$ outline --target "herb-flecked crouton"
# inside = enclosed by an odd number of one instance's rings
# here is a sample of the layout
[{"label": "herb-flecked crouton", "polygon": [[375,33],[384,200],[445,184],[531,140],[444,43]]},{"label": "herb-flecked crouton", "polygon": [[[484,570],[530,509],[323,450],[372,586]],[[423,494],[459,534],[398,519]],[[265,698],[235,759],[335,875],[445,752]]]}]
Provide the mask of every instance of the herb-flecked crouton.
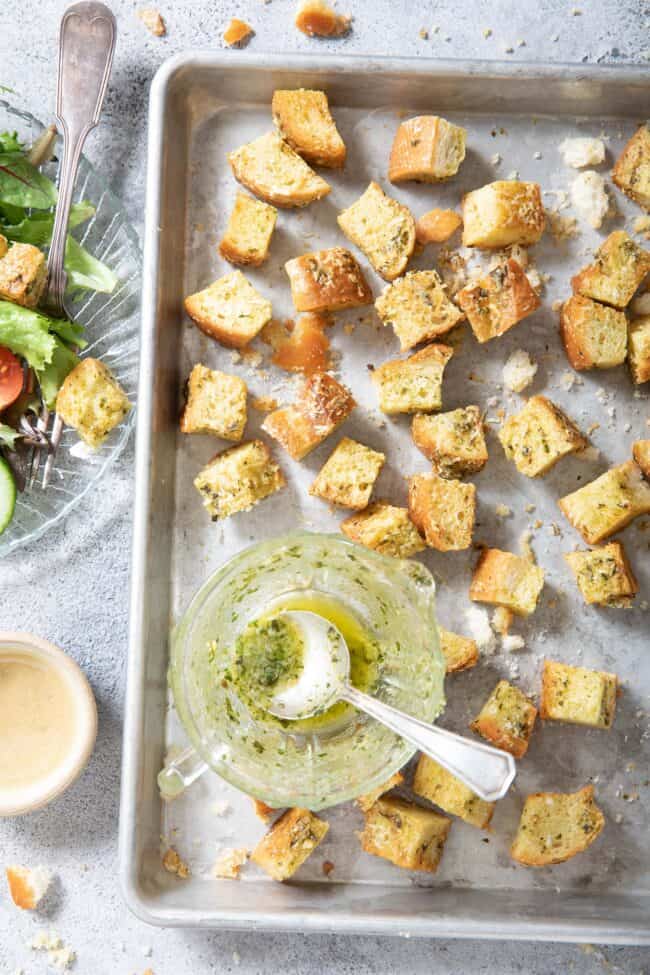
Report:
[{"label": "herb-flecked crouton", "polygon": [[285,208],[302,207],[328,194],[332,187],[319,175],[275,132],[270,132],[230,153],[228,157],[235,178],[256,196],[275,206]]},{"label": "herb-flecked crouton", "polygon": [[126,416],[132,408],[127,396],[107,366],[98,359],[87,357],[79,362],[66,377],[58,393],[56,401],[56,410],[65,424],[75,429],[83,441],[93,448],[99,447],[110,433]]},{"label": "herb-flecked crouton", "polygon": [[340,527],[342,532],[353,541],[383,554],[405,559],[424,550],[426,546],[410,517],[407,508],[398,507],[382,501],[377,501],[358,513],[352,515],[343,521]]},{"label": "herb-flecked crouton", "polygon": [[269,414],[262,425],[262,429],[281,444],[295,460],[300,460],[323,441],[341,425],[354,408],[356,404],[348,389],[327,373],[316,373],[307,379],[299,391],[294,405],[276,410]]},{"label": "herb-flecked crouton", "polygon": [[611,728],[615,715],[618,686],[618,680],[615,674],[566,665],[555,661],[545,660],[542,679],[542,690],[540,702],[540,715],[543,719],[559,721],[606,729]]},{"label": "herb-flecked crouton", "polygon": [[650,439],[635,441],[632,447],[633,458],[641,470],[646,479],[650,481]]},{"label": "herb-flecked crouton", "polygon": [[436,872],[451,824],[449,819],[434,812],[397,798],[385,797],[377,800],[365,814],[365,825],[360,837],[362,847],[365,852],[384,858],[397,866],[412,870]]},{"label": "herb-flecked crouton", "polygon": [[445,286],[436,271],[431,270],[409,272],[392,284],[388,285],[375,302],[376,311],[384,325],[392,327],[400,342],[401,351],[406,351],[421,343],[435,338],[449,331],[463,318],[463,314],[446,295]]},{"label": "herb-flecked crouton", "polygon": [[485,801],[475,794],[470,788],[432,759],[425,755],[421,755],[418,761],[413,783],[413,791],[418,795],[432,802],[448,813],[455,816],[480,829],[487,829],[494,810],[494,803]]},{"label": "herb-flecked crouton", "polygon": [[324,838],[329,829],[329,824],[316,816],[305,808],[291,808],[280,817],[260,841],[251,855],[251,859],[276,881],[288,880],[308,858]]},{"label": "herb-flecked crouton", "polygon": [[538,710],[527,697],[516,687],[505,680],[500,680],[496,686],[480,712],[470,725],[471,729],[496,746],[508,752],[517,758],[523,757],[526,753]]},{"label": "herb-flecked crouton", "polygon": [[463,550],[471,545],[475,519],[476,503],[476,489],[474,485],[455,480],[440,477],[434,473],[415,475],[409,478],[408,502],[411,519],[423,535],[428,546],[442,551]]},{"label": "herb-flecked crouton", "polygon": [[308,312],[338,311],[347,308],[358,307],[372,303],[373,297],[359,264],[346,248],[336,247],[302,255],[286,262],[285,269],[289,278],[293,302],[297,311]]},{"label": "herb-flecked crouton", "polygon": [[254,440],[228,449],[218,454],[201,471],[194,481],[194,485],[202,497],[204,506],[214,521],[224,519],[238,512],[249,510],[260,501],[284,487],[286,482],[278,466],[274,462],[266,445],[261,440]]},{"label": "herb-flecked crouton", "polygon": [[594,262],[584,268],[571,279],[573,292],[620,309],[627,306],[639,286],[650,269],[650,252],[642,248],[622,229],[611,233],[597,250]]},{"label": "herb-flecked crouton", "polygon": [[186,312],[203,332],[227,347],[241,349],[251,342],[272,317],[272,309],[271,302],[261,296],[241,272],[237,270],[222,277],[205,289],[187,297],[184,303]]},{"label": "herb-flecked crouton", "polygon": [[538,308],[541,303],[539,296],[532,287],[524,270],[516,260],[511,258],[455,294],[456,300],[464,312],[478,341],[483,343],[503,334]]},{"label": "herb-flecked crouton", "polygon": [[469,594],[471,600],[502,606],[519,616],[527,616],[534,612],[544,583],[544,571],[527,559],[509,552],[496,549],[484,549],[473,573]]},{"label": "herb-flecked crouton", "polygon": [[650,130],[647,124],[642,124],[628,141],[616,163],[612,171],[612,180],[622,191],[642,207],[650,212]]},{"label": "herb-flecked crouton", "polygon": [[311,164],[334,168],[339,168],[344,165],[346,157],[346,147],[337,129],[330,112],[327,96],[323,91],[302,89],[274,91],[272,99],[272,113],[274,122],[285,141],[302,157]]},{"label": "herb-flecked crouton", "polygon": [[416,241],[421,247],[433,243],[441,243],[447,241],[462,225],[462,217],[456,211],[435,208],[424,214],[416,220]]},{"label": "herb-flecked crouton", "polygon": [[356,804],[366,813],[378,799],[404,782],[404,777],[402,773],[398,771],[379,786],[368,793],[359,795],[356,800]]},{"label": "herb-flecked crouton", "polygon": [[501,428],[498,435],[507,457],[513,461],[518,471],[529,477],[535,477],[543,475],[561,459],[586,447],[587,442],[575,425],[559,407],[543,396],[539,395],[530,398],[520,412],[508,418]]},{"label": "herb-flecked crouton", "polygon": [[385,194],[379,185],[373,181],[359,199],[338,216],[338,222],[343,232],[366,256],[376,271],[386,280],[391,281],[403,273],[415,247],[415,221],[407,207]]},{"label": "herb-flecked crouton", "polygon": [[439,627],[440,643],[441,650],[445,658],[447,674],[461,671],[472,668],[478,661],[479,655],[476,641]]},{"label": "herb-flecked crouton", "polygon": [[566,553],[564,557],[573,573],[581,593],[586,603],[621,608],[629,607],[639,588],[621,542],[613,542],[596,549]]},{"label": "herb-flecked crouton", "polygon": [[650,381],[650,314],[635,319],[630,323],[628,334],[628,363],[634,384],[641,384]]},{"label": "herb-flecked crouton", "polygon": [[569,522],[577,529],[588,544],[597,544],[622,529],[638,516],[650,513],[650,486],[644,479],[641,471],[634,461],[630,460],[609,470],[591,482],[559,500],[558,505]]},{"label": "herb-flecked crouton", "polygon": [[454,351],[451,347],[441,344],[431,344],[404,360],[391,360],[373,370],[371,377],[378,393],[380,410],[387,414],[431,412],[441,409],[442,404],[441,388],[444,370]]},{"label": "herb-flecked crouton", "polygon": [[349,438],[344,437],[330,456],[309,489],[309,493],[339,506],[361,510],[367,506],[376,480],[385,462],[385,455]]},{"label": "herb-flecked crouton", "polygon": [[628,335],[628,325],[625,313],[580,295],[574,295],[563,303],[560,315],[560,331],[567,357],[572,366],[578,371],[596,368],[612,368],[624,362],[627,353]]},{"label": "herb-flecked crouton", "polygon": [[512,244],[531,245],[539,240],[545,230],[545,216],[539,184],[514,180],[493,182],[466,194],[462,199],[463,222],[463,245],[484,248],[503,248]]},{"label": "herb-flecked crouton", "polygon": [[481,413],[477,406],[468,406],[448,412],[434,415],[417,414],[412,421],[412,435],[415,444],[432,463],[434,471],[444,477],[455,478],[480,471],[487,463],[488,455]]},{"label": "herb-flecked crouton", "polygon": [[220,255],[233,264],[259,266],[266,260],[277,219],[277,209],[238,191],[224,235],[219,245]]},{"label": "herb-flecked crouton", "polygon": [[0,257],[0,297],[25,307],[35,308],[43,294],[47,280],[47,268],[44,254],[38,247],[25,243],[14,243],[7,248],[5,238],[5,243],[2,248],[3,253]]},{"label": "herb-flecked crouton", "polygon": [[411,180],[432,183],[448,179],[457,173],[465,157],[466,130],[449,122],[443,118],[433,115],[415,116],[399,124],[391,149],[388,177],[391,182],[396,183]]},{"label": "herb-flecked crouton", "polygon": [[186,404],[181,417],[180,428],[182,432],[190,434],[211,434],[236,442],[242,439],[247,419],[246,401],[247,393],[246,383],[240,378],[198,364],[193,367],[188,380]]},{"label": "herb-flecked crouton", "polygon": [[511,857],[525,866],[545,866],[563,862],[585,850],[595,841],[605,825],[604,816],[595,802],[593,786],[589,785],[573,794],[553,793],[539,793],[530,795],[526,798],[516,836],[511,848]]}]

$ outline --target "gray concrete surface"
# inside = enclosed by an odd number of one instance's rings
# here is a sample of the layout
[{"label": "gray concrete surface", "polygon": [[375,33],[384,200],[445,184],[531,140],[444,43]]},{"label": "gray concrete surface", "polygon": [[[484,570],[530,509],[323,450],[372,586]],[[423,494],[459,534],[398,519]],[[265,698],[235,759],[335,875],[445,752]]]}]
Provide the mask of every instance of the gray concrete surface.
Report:
[{"label": "gray concrete surface", "polygon": [[[130,536],[132,450],[128,450],[104,483],[58,530],[0,565],[0,629],[19,628],[45,636],[66,648],[89,673],[100,707],[99,743],[88,771],[66,796],[38,815],[0,822],[0,864],[47,862],[56,868],[59,878],[47,917],[15,913],[0,883],[0,975],[23,969],[26,975],[46,971],[46,960],[25,946],[36,929],[50,923],[78,953],[77,971],[94,975],[127,975],[151,968],[156,975],[201,975],[212,972],[319,973],[330,975],[409,972],[413,975],[545,973],[649,973],[650,952],[631,948],[465,942],[394,941],[371,938],[281,936],[152,930],[128,915],[117,886],[117,827],[122,708],[125,669]],[[127,0],[112,0],[121,32],[103,128],[90,139],[89,154],[127,204],[137,227],[142,228],[147,94],[150,80],[161,60],[185,48],[220,46],[220,32],[231,15],[244,16],[256,29],[249,51],[307,51],[598,62],[631,61],[648,64],[650,6],[638,0],[522,0],[518,2],[373,0],[340,0],[339,9],[354,13],[354,29],[348,38],[330,42],[307,40],[292,27],[294,0],[159,0],[169,28],[165,39],[152,38],[135,16],[139,5]],[[0,17],[0,82],[19,93],[24,106],[41,118],[49,117],[53,102],[57,24],[65,5],[59,0],[4,0]]]}]

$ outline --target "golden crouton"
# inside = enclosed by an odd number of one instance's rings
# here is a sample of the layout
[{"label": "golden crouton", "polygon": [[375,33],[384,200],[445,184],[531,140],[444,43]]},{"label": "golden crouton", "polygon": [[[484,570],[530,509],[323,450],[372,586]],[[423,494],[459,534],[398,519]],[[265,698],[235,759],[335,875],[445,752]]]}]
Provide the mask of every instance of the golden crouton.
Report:
[{"label": "golden crouton", "polygon": [[421,247],[433,243],[441,243],[447,241],[462,225],[462,217],[455,211],[435,208],[421,216],[416,222],[416,241]]},{"label": "golden crouton", "polygon": [[370,792],[365,794],[359,795],[356,800],[356,804],[366,813],[378,799],[404,782],[404,777],[402,773],[398,771],[392,775],[389,779]]},{"label": "golden crouton", "polygon": [[181,417],[180,428],[183,433],[211,434],[236,442],[242,439],[247,419],[246,402],[247,390],[246,383],[238,377],[207,368],[200,363],[193,367],[187,383],[187,401]]},{"label": "golden crouton", "polygon": [[612,726],[615,714],[618,688],[618,680],[615,674],[566,665],[555,661],[545,660],[542,679],[542,690],[540,704],[540,716],[545,719],[608,729]]},{"label": "golden crouton", "polygon": [[203,503],[214,521],[226,518],[238,512],[249,510],[260,501],[284,487],[286,482],[280,470],[273,460],[267,447],[261,440],[253,440],[228,449],[216,455],[194,480],[194,485],[203,498]]},{"label": "golden crouton", "polygon": [[517,758],[523,757],[526,753],[538,710],[527,697],[516,687],[501,679],[496,686],[480,712],[470,725],[471,729],[496,746],[508,752]]},{"label": "golden crouton", "polygon": [[530,398],[520,412],[508,418],[501,428],[498,435],[507,457],[513,461],[518,471],[529,477],[536,477],[544,474],[549,470],[562,458],[586,447],[588,443],[572,421],[564,414],[562,410],[544,396],[538,395]]},{"label": "golden crouton", "polygon": [[342,532],[353,541],[383,554],[405,559],[424,550],[426,546],[411,519],[406,508],[397,507],[382,501],[378,501],[357,514],[353,514],[342,522],[340,527]]},{"label": "golden crouton", "polygon": [[449,819],[434,812],[397,798],[387,797],[378,799],[365,814],[365,825],[360,837],[362,847],[365,852],[384,858],[397,866],[412,870],[436,872],[451,824]]},{"label": "golden crouton", "polygon": [[376,480],[385,462],[385,455],[349,438],[344,437],[327,460],[310,488],[309,493],[339,506],[362,510],[367,506]]},{"label": "golden crouton", "polygon": [[408,502],[411,519],[424,536],[427,545],[440,551],[463,550],[471,545],[475,519],[476,503],[476,489],[474,485],[440,477],[434,473],[415,475],[409,478]]},{"label": "golden crouton", "polygon": [[14,243],[7,249],[3,247],[4,253],[0,258],[0,298],[8,300],[25,307],[35,308],[43,294],[47,280],[47,267],[44,254],[38,247],[24,243]]},{"label": "golden crouton", "polygon": [[590,785],[573,794],[553,793],[540,793],[529,795],[526,799],[515,839],[511,847],[511,857],[525,866],[545,866],[563,862],[588,848],[595,840],[603,829],[605,822],[604,816],[594,800],[594,787]]},{"label": "golden crouton", "polygon": [[336,247],[302,255],[286,262],[285,269],[289,278],[293,302],[297,311],[311,312],[334,311],[366,305],[372,302],[373,296],[358,262],[346,248]]},{"label": "golden crouton", "polygon": [[544,583],[544,571],[526,559],[509,552],[496,549],[484,549],[474,571],[469,593],[471,600],[503,606],[519,616],[527,616],[534,612]]},{"label": "golden crouton", "polygon": [[466,194],[462,199],[463,221],[463,245],[484,248],[503,248],[515,243],[527,246],[536,243],[541,237],[545,228],[545,216],[539,184],[514,180],[493,182]]},{"label": "golden crouton", "polygon": [[574,295],[562,304],[560,319],[560,330],[567,357],[574,368],[579,371],[594,368],[611,368],[621,364],[627,355],[628,327],[626,316],[623,312],[579,295]]},{"label": "golden crouton", "polygon": [[628,361],[631,374],[635,384],[641,384],[650,380],[650,314],[633,320],[629,325],[628,340]]},{"label": "golden crouton", "polygon": [[251,855],[251,859],[275,880],[282,881],[289,879],[308,858],[324,838],[329,830],[329,824],[320,819],[307,809],[299,808],[291,808],[284,813],[272,826],[258,844]]},{"label": "golden crouton", "polygon": [[65,424],[75,429],[83,441],[91,447],[96,448],[100,446],[113,428],[117,426],[129,412],[132,407],[126,395],[109,369],[99,360],[89,357],[81,360],[66,377],[58,393],[56,401],[56,410]]},{"label": "golden crouton", "polygon": [[273,120],[283,138],[298,154],[311,164],[334,168],[339,168],[344,165],[346,157],[346,148],[330,113],[327,96],[323,91],[299,89],[295,90],[275,90],[272,99],[272,110]]},{"label": "golden crouton", "polygon": [[558,505],[569,522],[577,529],[588,544],[597,544],[622,529],[638,516],[650,513],[650,486],[643,478],[642,472],[634,461],[630,460],[609,470],[591,482],[559,500]]},{"label": "golden crouton", "polygon": [[373,180],[360,198],[338,216],[338,222],[344,234],[361,249],[377,272],[386,280],[391,281],[403,273],[415,247],[415,221],[407,207],[385,194],[379,185]]},{"label": "golden crouton", "polygon": [[300,460],[323,441],[341,425],[354,408],[356,404],[350,392],[327,373],[315,373],[306,380],[299,393],[294,405],[276,410],[269,414],[262,425],[262,429],[281,444],[294,460]]},{"label": "golden crouton", "polygon": [[45,867],[39,866],[31,868],[18,865],[9,865],[5,870],[10,895],[14,904],[22,910],[35,910],[47,893],[54,875]]},{"label": "golden crouton", "polygon": [[421,414],[416,415],[412,422],[412,435],[415,444],[432,463],[434,471],[444,477],[459,477],[480,471],[487,463],[488,455],[481,413],[477,406],[468,406],[434,416]]},{"label": "golden crouton", "polygon": [[451,347],[440,344],[431,344],[404,360],[391,360],[373,370],[371,377],[378,393],[380,410],[387,414],[430,412],[438,410],[442,407],[441,389],[444,370],[454,351]]},{"label": "golden crouton", "polygon": [[638,585],[622,544],[618,542],[613,542],[597,549],[568,552],[564,556],[573,573],[578,586],[586,603],[621,608],[629,606],[638,590]]},{"label": "golden crouton", "polygon": [[650,211],[650,128],[645,124],[640,126],[625,146],[612,171],[612,180],[623,192],[645,209]]},{"label": "golden crouton", "polygon": [[538,308],[541,302],[539,296],[532,287],[524,270],[516,260],[510,258],[504,264],[500,264],[489,273],[457,292],[455,299],[465,313],[478,342],[483,343],[503,334]]},{"label": "golden crouton", "polygon": [[475,641],[439,627],[440,642],[441,650],[445,658],[447,674],[472,668],[478,661],[478,647]]},{"label": "golden crouton", "polygon": [[328,194],[332,188],[275,132],[270,132],[230,153],[228,157],[235,178],[255,195],[268,203],[284,208],[302,207]]},{"label": "golden crouton", "polygon": [[650,251],[644,250],[623,229],[611,233],[597,250],[594,262],[584,268],[570,280],[574,293],[621,309],[627,306],[639,286],[650,269]]},{"label": "golden crouton", "polygon": [[445,811],[480,829],[487,829],[494,810],[494,803],[483,800],[457,778],[428,756],[421,755],[418,761],[413,783],[413,792],[432,802]]},{"label": "golden crouton", "polygon": [[635,441],[632,448],[633,457],[646,479],[650,480],[650,439]]},{"label": "golden crouton", "polygon": [[375,302],[376,311],[384,325],[392,327],[400,342],[401,351],[406,351],[421,343],[435,338],[451,329],[463,318],[463,314],[446,295],[445,286],[436,271],[431,270],[409,272],[394,283],[387,286]]},{"label": "golden crouton", "polygon": [[391,149],[388,177],[392,183],[413,180],[432,183],[448,179],[456,174],[465,157],[466,130],[449,122],[440,116],[416,116],[401,123],[398,128]]},{"label": "golden crouton", "polygon": [[187,297],[184,302],[185,310],[203,332],[227,347],[242,348],[251,342],[272,317],[272,309],[271,302],[261,296],[238,269],[222,277],[205,289]]},{"label": "golden crouton", "polygon": [[224,236],[219,245],[220,255],[233,264],[259,266],[266,260],[277,218],[277,209],[238,191]]}]

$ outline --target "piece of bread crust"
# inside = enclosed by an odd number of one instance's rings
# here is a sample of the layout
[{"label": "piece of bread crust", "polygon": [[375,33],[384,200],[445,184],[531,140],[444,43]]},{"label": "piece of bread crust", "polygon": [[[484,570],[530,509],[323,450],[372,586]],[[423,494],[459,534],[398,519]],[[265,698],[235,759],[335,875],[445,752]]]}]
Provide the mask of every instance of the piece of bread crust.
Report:
[{"label": "piece of bread crust", "polygon": [[17,907],[24,910],[35,910],[45,896],[52,882],[53,876],[51,871],[45,867],[39,866],[32,868],[16,865],[11,865],[6,867],[5,871],[11,897]]},{"label": "piece of bread crust", "polygon": [[294,307],[301,312],[330,312],[367,305],[373,302],[373,296],[359,264],[351,253],[345,248],[335,247],[324,250],[308,253],[292,259],[286,262],[285,269],[289,279]]},{"label": "piece of bread crust", "polygon": [[644,480],[642,472],[632,459],[607,471],[594,480],[559,500],[558,505],[569,522],[577,529],[588,544],[597,544],[624,528],[636,517],[650,513],[650,485]]},{"label": "piece of bread crust", "polygon": [[540,187],[537,183],[524,182],[516,180],[506,180],[491,183],[465,194],[462,201],[463,223],[463,245],[484,248],[502,248],[514,244],[528,246],[537,242],[543,234],[546,222]]},{"label": "piece of bread crust", "polygon": [[308,858],[324,838],[329,830],[329,824],[322,820],[306,809],[296,807],[288,810],[276,820],[270,829],[260,841],[251,854],[251,859],[276,881],[287,881]]},{"label": "piece of bread crust", "polygon": [[300,460],[321,443],[340,426],[357,404],[348,389],[327,373],[315,373],[306,380],[298,394],[294,405],[276,410],[268,414],[261,428],[281,444],[295,460]]},{"label": "piece of bread crust", "polygon": [[628,324],[624,312],[618,310],[580,295],[574,295],[563,303],[560,314],[560,331],[567,357],[573,368],[579,371],[595,368],[612,368],[624,362],[627,354],[628,336]]},{"label": "piece of bread crust", "polygon": [[564,557],[574,575],[577,585],[586,603],[619,608],[629,608],[638,590],[638,584],[621,542],[612,542],[592,550],[581,550],[565,553]]},{"label": "piece of bread crust", "polygon": [[466,130],[449,122],[443,118],[433,115],[424,115],[410,118],[399,125],[391,148],[388,177],[393,184],[409,180],[431,183],[447,180],[457,173],[465,157]]},{"label": "piece of bread crust", "polygon": [[407,351],[420,344],[432,340],[449,331],[463,318],[463,314],[447,296],[443,282],[435,270],[411,271],[387,286],[375,302],[375,308],[384,325],[392,327],[400,342],[401,351]]},{"label": "piece of bread crust", "polygon": [[282,208],[302,207],[327,195],[331,190],[329,184],[319,175],[275,132],[270,132],[230,153],[228,159],[236,180],[250,190],[253,194],[266,202]]},{"label": "piece of bread crust", "polygon": [[339,168],[344,165],[346,158],[346,147],[340,135],[330,112],[327,95],[323,91],[302,89],[291,90],[274,90],[271,107],[274,122],[285,141],[303,158],[310,164],[333,168]]},{"label": "piece of bread crust", "polygon": [[425,755],[420,755],[413,782],[413,791],[418,795],[428,800],[447,812],[480,829],[487,829],[493,814],[495,804],[484,800],[474,793],[470,788],[432,759]]},{"label": "piece of bread crust", "polygon": [[511,858],[524,865],[538,867],[560,863],[570,859],[590,846],[600,834],[605,824],[605,818],[594,800],[594,786],[588,785],[574,794],[552,793],[537,793],[528,796],[525,801],[516,837],[511,847]]},{"label": "piece of bread crust", "polygon": [[409,478],[408,502],[410,517],[425,539],[427,545],[440,551],[455,551],[467,549],[471,545],[475,521],[476,505],[476,489],[474,485],[451,479],[443,478],[434,473],[413,475]]},{"label": "piece of bread crust", "polygon": [[203,332],[226,347],[239,349],[248,345],[271,320],[272,316],[271,302],[263,298],[240,271],[236,270],[222,277],[203,290],[186,297],[184,303],[186,312]]},{"label": "piece of bread crust", "polygon": [[537,709],[527,697],[516,687],[505,680],[499,681],[477,716],[470,724],[470,728],[499,748],[508,752],[517,758],[522,758],[527,751],[537,714]]},{"label": "piece of bread crust", "polygon": [[219,254],[232,264],[246,266],[260,266],[268,256],[271,240],[277,220],[277,209],[267,204],[238,191],[224,235],[219,245]]},{"label": "piece of bread crust", "polygon": [[510,258],[484,276],[457,292],[455,299],[465,314],[478,341],[483,343],[503,334],[537,309],[541,303],[539,296],[533,288],[523,268],[515,259]]},{"label": "piece of bread crust", "polygon": [[593,263],[585,267],[570,279],[574,293],[622,309],[628,305],[638,287],[650,270],[650,252],[639,245],[623,230],[612,231],[598,249]]},{"label": "piece of bread crust", "polygon": [[358,513],[353,514],[342,522],[340,528],[342,533],[355,542],[383,554],[405,559],[425,550],[426,546],[417,529],[411,520],[407,509],[394,506],[384,501],[377,501]]},{"label": "piece of bread crust", "polygon": [[645,210],[650,211],[650,130],[647,124],[642,124],[628,141],[612,170],[612,180],[621,190]]},{"label": "piece of bread crust", "polygon": [[469,592],[470,600],[503,606],[519,616],[527,616],[534,612],[544,583],[544,571],[524,558],[509,552],[496,549],[484,549],[474,570]]},{"label": "piece of bread crust", "polygon": [[618,679],[615,674],[567,665],[556,661],[544,660],[540,706],[540,715],[543,719],[570,723],[605,729],[610,729],[614,721],[618,691]]},{"label": "piece of bread crust", "polygon": [[373,181],[358,200],[339,214],[337,219],[342,231],[366,256],[376,271],[387,281],[392,281],[404,272],[415,247],[415,221],[407,207],[385,194],[379,184]]}]

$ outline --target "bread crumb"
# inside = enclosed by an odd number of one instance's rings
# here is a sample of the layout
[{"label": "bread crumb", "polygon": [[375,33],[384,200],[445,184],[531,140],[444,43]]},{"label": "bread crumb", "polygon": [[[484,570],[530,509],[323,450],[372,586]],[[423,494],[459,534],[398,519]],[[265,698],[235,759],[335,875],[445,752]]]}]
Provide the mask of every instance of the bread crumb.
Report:
[{"label": "bread crumb", "polygon": [[247,42],[254,33],[252,28],[249,24],[242,20],[237,18],[232,18],[225,29],[222,36],[224,43],[228,46],[240,45],[244,42]]},{"label": "bread crumb", "polygon": [[537,363],[533,362],[527,352],[521,349],[517,349],[511,353],[502,370],[502,375],[504,383],[508,388],[516,392],[521,392],[531,384],[538,369]]},{"label": "bread crumb", "polygon": [[511,508],[503,503],[496,504],[495,511],[497,517],[502,518],[506,518],[511,516],[513,512]]},{"label": "bread crumb", "polygon": [[565,164],[573,168],[578,169],[588,166],[600,165],[605,159],[605,147],[602,139],[586,137],[566,138],[560,145],[559,149]]},{"label": "bread crumb", "polygon": [[483,37],[487,39],[488,38],[493,35],[491,34],[493,33],[491,28],[484,28],[483,31]]},{"label": "bread crumb", "polygon": [[154,8],[144,8],[136,13],[138,17],[149,32],[156,37],[161,37],[166,35],[166,26],[162,16],[158,10]]},{"label": "bread crumb", "polygon": [[502,157],[500,153],[496,152],[490,157],[490,160],[491,164],[495,166],[499,164],[502,160]]},{"label": "bread crumb", "polygon": [[325,877],[329,877],[335,869],[335,865],[331,861],[327,860],[322,863],[322,871]]},{"label": "bread crumb", "polygon": [[577,222],[574,217],[561,215],[557,210],[548,210],[547,208],[546,213],[548,229],[556,242],[565,241],[577,237],[579,233]]},{"label": "bread crumb", "polygon": [[162,866],[168,872],[177,876],[181,879],[187,879],[190,875],[190,869],[186,862],[184,862],[174,847],[169,847],[162,858]]},{"label": "bread crumb", "polygon": [[61,971],[65,971],[69,969],[76,959],[76,954],[74,950],[65,945],[60,935],[56,931],[44,929],[36,934],[29,945],[33,951],[38,951],[42,950],[47,952],[48,962],[51,966]]},{"label": "bread crumb", "polygon": [[602,175],[593,170],[588,170],[579,174],[572,183],[570,187],[571,200],[574,206],[594,229],[600,228],[610,208],[610,201],[605,186],[605,182]]},{"label": "bread crumb", "polygon": [[220,817],[228,815],[232,810],[231,804],[225,800],[217,800],[210,805],[211,812],[216,816]]},{"label": "bread crumb", "polygon": [[245,848],[228,848],[222,852],[215,863],[213,869],[213,873],[217,878],[232,879],[239,879],[241,867],[246,863],[250,852]]},{"label": "bread crumb", "polygon": [[524,531],[520,537],[519,544],[521,554],[523,558],[527,559],[530,563],[535,564],[536,560],[534,552],[530,544],[530,540],[532,536],[532,531],[528,529]]},{"label": "bread crumb", "polygon": [[35,910],[45,896],[51,884],[53,877],[52,871],[43,866],[29,868],[16,865],[6,867],[6,873],[10,894],[15,905],[23,910]]},{"label": "bread crumb", "polygon": [[471,637],[476,643],[481,653],[487,656],[493,654],[496,648],[496,640],[490,624],[488,612],[485,610],[476,606],[471,606],[466,609],[464,613],[465,618]]},{"label": "bread crumb", "polygon": [[501,645],[502,649],[508,652],[514,652],[519,651],[525,648],[525,641],[523,637],[519,635],[512,634],[503,636],[501,640]]}]

